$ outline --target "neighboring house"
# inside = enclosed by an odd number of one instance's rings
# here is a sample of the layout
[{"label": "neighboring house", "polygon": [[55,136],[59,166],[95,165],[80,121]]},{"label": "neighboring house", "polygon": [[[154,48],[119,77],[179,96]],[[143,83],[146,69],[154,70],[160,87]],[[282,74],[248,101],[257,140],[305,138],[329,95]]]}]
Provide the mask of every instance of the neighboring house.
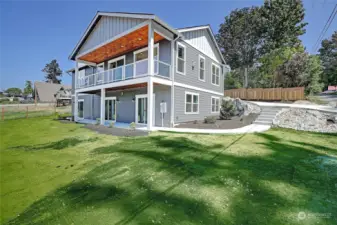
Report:
[{"label": "neighboring house", "polygon": [[69,85],[58,84],[52,83],[40,82],[36,82],[34,83],[35,95],[35,100],[36,102],[49,103],[56,103],[56,98],[55,96],[57,92],[61,89],[71,89],[73,88]]},{"label": "neighboring house", "polygon": [[63,87],[61,87],[59,91],[57,91],[55,95],[54,94],[56,100],[57,106],[61,105],[62,106],[71,104],[72,97],[71,99],[72,91],[72,89],[70,88],[66,89]]},{"label": "neighboring house", "polygon": [[145,124],[150,131],[153,126],[173,126],[178,123],[203,119],[207,116],[218,116],[220,108],[220,100],[224,92],[224,74],[230,70],[224,60],[214,38],[212,31],[209,25],[177,29],[173,28],[153,14],[97,12],[89,26],[69,57],[77,63],[75,69],[71,70],[73,78],[73,113],[75,120],[79,122],[99,118],[102,125],[106,121],[112,121],[141,124]]}]

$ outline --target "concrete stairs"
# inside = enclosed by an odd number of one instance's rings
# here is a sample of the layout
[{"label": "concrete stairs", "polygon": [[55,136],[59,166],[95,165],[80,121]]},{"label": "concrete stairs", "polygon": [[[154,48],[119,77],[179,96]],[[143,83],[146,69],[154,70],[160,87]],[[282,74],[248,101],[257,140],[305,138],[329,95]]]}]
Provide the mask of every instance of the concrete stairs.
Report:
[{"label": "concrete stairs", "polygon": [[278,112],[283,108],[280,107],[261,107],[261,112],[257,119],[254,122],[254,124],[267,125],[272,125],[273,120]]}]

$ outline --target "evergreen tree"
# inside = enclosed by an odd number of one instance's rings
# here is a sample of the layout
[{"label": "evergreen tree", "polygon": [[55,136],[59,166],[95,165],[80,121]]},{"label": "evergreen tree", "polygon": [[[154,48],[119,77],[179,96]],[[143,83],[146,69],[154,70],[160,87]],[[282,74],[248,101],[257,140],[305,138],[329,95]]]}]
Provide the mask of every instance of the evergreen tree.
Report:
[{"label": "evergreen tree", "polygon": [[27,80],[25,84],[24,93],[26,95],[34,94],[33,93],[32,82]]},{"label": "evergreen tree", "polygon": [[43,72],[47,75],[45,75],[46,82],[55,83],[60,84],[62,80],[57,78],[62,76],[62,71],[59,67],[59,65],[56,60],[52,60],[50,63],[46,64],[45,68],[41,71]]}]

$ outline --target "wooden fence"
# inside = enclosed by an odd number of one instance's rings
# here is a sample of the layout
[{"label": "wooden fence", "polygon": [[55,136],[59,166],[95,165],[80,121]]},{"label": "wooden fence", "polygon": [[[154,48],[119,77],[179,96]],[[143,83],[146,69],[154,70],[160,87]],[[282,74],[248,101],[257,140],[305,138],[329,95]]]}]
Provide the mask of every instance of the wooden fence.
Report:
[{"label": "wooden fence", "polygon": [[288,101],[302,100],[305,99],[304,91],[304,87],[297,87],[293,88],[260,88],[248,89],[244,88],[236,89],[225,90],[224,94],[227,96],[234,98],[238,98],[248,100],[258,100],[275,101],[279,101],[283,100]]},{"label": "wooden fence", "polygon": [[12,105],[0,105],[1,115],[1,120],[6,120],[22,118],[27,118],[43,116],[54,115],[55,113],[64,114],[70,114],[71,112],[71,106],[59,107],[55,107],[55,103],[54,105],[46,105],[18,104]]}]

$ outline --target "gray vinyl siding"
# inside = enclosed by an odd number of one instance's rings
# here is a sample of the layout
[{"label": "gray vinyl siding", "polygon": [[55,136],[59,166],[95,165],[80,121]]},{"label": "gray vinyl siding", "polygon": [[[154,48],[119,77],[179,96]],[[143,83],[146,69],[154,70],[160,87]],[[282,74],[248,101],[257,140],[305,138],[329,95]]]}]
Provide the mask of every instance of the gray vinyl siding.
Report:
[{"label": "gray vinyl siding", "polygon": [[[91,94],[88,94],[84,95],[80,95],[79,94],[78,99],[82,99],[84,100],[83,107],[83,115],[84,119],[90,119],[95,120],[96,118],[100,118],[100,97],[99,95]],[[74,113],[74,108],[73,110],[73,115]]]},{"label": "gray vinyl siding", "polygon": [[203,52],[212,57],[220,62],[222,61],[221,57],[210,35],[214,34],[210,34],[208,29],[199,29],[201,30],[188,31],[181,33],[184,35],[185,41],[190,42],[193,46],[197,47]]},{"label": "gray vinyl siding", "polygon": [[103,43],[116,36],[136,26],[145,21],[144,19],[130,18],[114,17],[102,16],[93,30],[83,45],[80,49],[78,54],[80,54],[98,45]]},{"label": "gray vinyl siding", "polygon": [[[106,97],[118,97],[119,101],[116,105],[116,122],[123,122],[128,123],[135,122],[135,112],[136,102],[131,100],[137,96],[135,95],[147,94],[147,88],[139,88],[141,89],[119,91],[111,92],[106,92]],[[154,86],[155,102],[155,126],[161,126],[162,122],[161,123],[160,102],[167,102],[167,113],[164,114],[164,126],[170,126],[170,115],[171,96],[170,87],[164,86]]]},{"label": "gray vinyl siding", "polygon": [[[224,77],[222,73],[222,66],[214,61],[209,57],[187,43],[183,41],[178,41],[186,47],[186,68],[185,75],[176,72],[175,68],[175,82],[177,82],[197,87],[221,93],[225,92],[224,91]],[[220,67],[220,73],[219,86],[212,84],[212,80],[211,68],[212,62]],[[199,54],[205,58],[205,81],[199,80]],[[176,44],[175,48],[178,46]]]},{"label": "gray vinyl siding", "polygon": [[[223,96],[213,94],[206,92],[197,91],[193,89],[188,89],[181,87],[177,87],[176,85],[174,94],[175,104],[175,123],[178,123],[191,121],[198,120],[202,120],[207,116],[218,116],[218,113],[212,113],[211,110],[211,97],[213,96],[218,97],[222,97]],[[199,113],[197,114],[185,114],[185,91],[199,94]]]}]

